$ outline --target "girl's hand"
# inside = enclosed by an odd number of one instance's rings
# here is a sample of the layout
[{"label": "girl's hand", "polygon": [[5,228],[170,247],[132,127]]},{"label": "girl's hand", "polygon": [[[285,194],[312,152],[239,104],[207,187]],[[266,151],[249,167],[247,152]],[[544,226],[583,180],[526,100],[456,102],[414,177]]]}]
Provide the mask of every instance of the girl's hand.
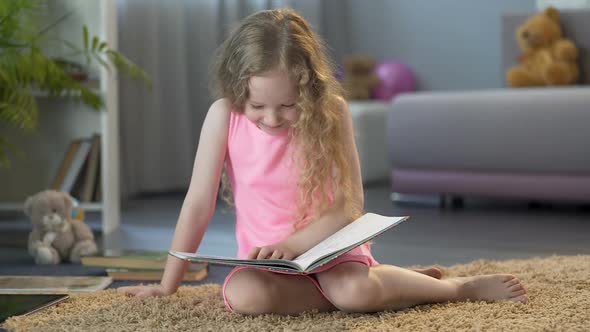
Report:
[{"label": "girl's hand", "polygon": [[121,287],[117,288],[117,292],[126,294],[127,295],[131,295],[139,297],[151,297],[153,296],[158,297],[170,295],[174,292],[167,291],[162,285],[140,285],[138,286],[131,286]]},{"label": "girl's hand", "polygon": [[291,260],[299,255],[296,252],[290,248],[283,242],[278,243],[273,245],[261,247],[254,247],[248,256],[248,259],[278,259]]}]

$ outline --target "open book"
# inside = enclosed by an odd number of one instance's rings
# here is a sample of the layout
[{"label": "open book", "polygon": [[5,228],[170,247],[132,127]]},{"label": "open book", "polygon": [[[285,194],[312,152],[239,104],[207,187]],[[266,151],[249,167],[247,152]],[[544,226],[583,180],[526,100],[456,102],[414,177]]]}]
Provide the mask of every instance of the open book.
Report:
[{"label": "open book", "polygon": [[208,262],[212,263],[236,266],[246,266],[264,268],[280,271],[295,273],[307,273],[327,263],[358,246],[372,239],[378,235],[409,218],[407,217],[387,217],[372,213],[368,213],[344,227],[315,246],[299,256],[292,260],[274,260],[266,259],[262,260],[244,259],[204,255],[193,253],[170,251],[169,254],[182,259],[195,262]]}]

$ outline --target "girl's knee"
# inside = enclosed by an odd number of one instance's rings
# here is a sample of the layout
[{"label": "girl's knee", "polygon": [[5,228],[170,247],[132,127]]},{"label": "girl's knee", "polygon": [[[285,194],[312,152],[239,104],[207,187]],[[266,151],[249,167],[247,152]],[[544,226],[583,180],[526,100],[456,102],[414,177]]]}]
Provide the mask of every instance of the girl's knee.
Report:
[{"label": "girl's knee", "polygon": [[233,309],[237,313],[254,315],[268,313],[272,312],[276,299],[274,288],[272,283],[268,282],[268,278],[264,274],[265,272],[252,269],[244,269],[238,271],[231,277],[226,286],[225,295],[228,302]]}]

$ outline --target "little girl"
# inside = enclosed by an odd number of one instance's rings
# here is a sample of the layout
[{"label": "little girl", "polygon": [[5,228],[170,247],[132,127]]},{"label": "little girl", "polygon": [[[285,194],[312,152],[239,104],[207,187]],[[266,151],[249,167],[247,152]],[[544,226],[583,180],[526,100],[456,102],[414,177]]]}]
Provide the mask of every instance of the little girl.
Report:
[{"label": "little girl", "polygon": [[[284,9],[258,12],[246,18],[221,47],[216,74],[218,92],[221,98],[211,105],[203,125],[189,189],[182,207],[170,250],[196,252],[213,214],[220,180],[225,168],[222,184],[224,191],[231,190],[236,210],[236,231],[239,258],[264,259],[293,259],[360,216],[363,209],[363,191],[351,117],[320,40],[304,19],[292,10]],[[526,291],[516,276],[505,274],[443,279],[439,269],[411,270],[378,263],[372,256],[368,244],[356,248],[306,275],[279,273],[257,268],[237,267],[228,275],[223,286],[223,297],[229,310],[247,314],[295,314],[314,309],[321,311],[340,310],[351,312],[370,312],[401,309],[420,304],[450,301],[479,300],[491,301],[502,300],[527,302]],[[156,286],[136,286],[119,288],[123,292],[139,296],[165,296],[177,291],[188,262],[169,256],[161,283]]]}]

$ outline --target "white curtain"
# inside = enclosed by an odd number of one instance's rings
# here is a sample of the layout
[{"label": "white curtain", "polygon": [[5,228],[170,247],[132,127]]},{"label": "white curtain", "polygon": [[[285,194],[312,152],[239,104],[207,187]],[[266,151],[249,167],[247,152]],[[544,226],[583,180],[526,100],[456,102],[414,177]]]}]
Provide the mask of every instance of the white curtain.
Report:
[{"label": "white curtain", "polygon": [[123,198],[134,194],[186,190],[191,175],[194,157],[202,124],[207,110],[212,101],[209,88],[210,66],[214,52],[232,26],[242,18],[259,10],[288,6],[298,11],[322,34],[330,33],[338,45],[330,45],[336,53],[346,52],[347,40],[341,36],[346,33],[345,7],[340,0],[321,1],[311,0],[178,0],[172,1],[150,0],[118,0],[119,50],[147,71],[154,83],[151,91],[139,83],[120,77],[121,177]]}]

